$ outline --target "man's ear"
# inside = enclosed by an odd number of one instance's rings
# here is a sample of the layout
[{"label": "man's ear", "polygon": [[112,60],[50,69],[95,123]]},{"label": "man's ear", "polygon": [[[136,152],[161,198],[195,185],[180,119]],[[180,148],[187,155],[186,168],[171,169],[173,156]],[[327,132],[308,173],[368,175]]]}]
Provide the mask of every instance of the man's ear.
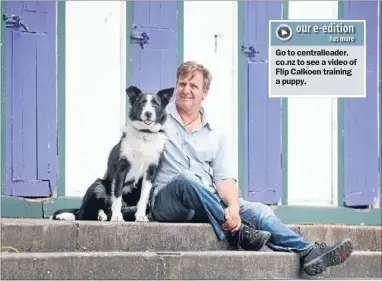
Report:
[{"label": "man's ear", "polygon": [[172,88],[168,88],[160,90],[157,94],[161,101],[162,105],[167,106],[167,105],[172,97],[175,89],[173,86]]},{"label": "man's ear", "polygon": [[203,96],[202,100],[206,99],[208,92],[203,92]]},{"label": "man's ear", "polygon": [[141,95],[142,91],[138,88],[134,86],[131,86],[126,89],[126,93],[129,98],[130,104],[133,105],[140,93]]}]

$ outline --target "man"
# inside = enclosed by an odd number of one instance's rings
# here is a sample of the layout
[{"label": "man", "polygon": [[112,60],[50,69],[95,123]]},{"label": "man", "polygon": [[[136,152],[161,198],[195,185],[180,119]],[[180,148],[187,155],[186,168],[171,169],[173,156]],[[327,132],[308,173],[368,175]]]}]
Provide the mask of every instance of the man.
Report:
[{"label": "man", "polygon": [[208,116],[201,104],[207,96],[212,77],[209,71],[204,66],[192,61],[182,63],[178,69],[176,79],[176,101],[168,105],[168,119],[166,125],[166,129],[169,139],[165,147],[163,164],[154,183],[153,192],[151,199],[151,214],[154,220],[165,222],[210,222],[217,236],[221,241],[228,232],[229,241],[237,242],[244,250],[259,250],[265,243],[272,249],[280,251],[290,251],[298,253],[301,257],[301,264],[305,272],[310,275],[315,275],[324,271],[327,267],[338,265],[351,255],[352,249],[351,240],[346,240],[332,245],[309,243],[279,220],[269,206],[259,203],[252,203],[239,198],[239,194],[229,149],[225,143],[224,136],[219,134],[215,128],[208,120]]}]

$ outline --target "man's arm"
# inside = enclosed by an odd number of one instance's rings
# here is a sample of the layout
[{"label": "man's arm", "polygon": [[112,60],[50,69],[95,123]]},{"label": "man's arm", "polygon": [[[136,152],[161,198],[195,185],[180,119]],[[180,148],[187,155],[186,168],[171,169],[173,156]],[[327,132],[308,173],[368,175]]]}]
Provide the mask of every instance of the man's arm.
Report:
[{"label": "man's arm", "polygon": [[222,228],[229,231],[236,231],[240,229],[241,223],[240,213],[239,200],[238,187],[237,189],[236,181],[232,179],[226,179],[224,180],[220,180],[216,182],[217,189],[220,196],[227,206],[228,207],[224,210],[225,214],[225,219],[226,221],[222,224]]},{"label": "man's arm", "polygon": [[224,202],[228,207],[237,208],[238,210],[239,206],[239,197],[238,188],[235,180],[231,178],[228,178],[223,180],[219,180],[215,182],[217,187],[218,192],[220,196]]},{"label": "man's arm", "polygon": [[218,143],[218,146],[215,157],[211,164],[213,171],[213,177],[219,194],[223,201],[227,206],[225,210],[226,222],[221,226],[227,230],[235,231],[239,229],[241,224],[239,204],[239,196],[238,187],[236,183],[236,174],[235,170],[233,166],[232,156],[225,137],[221,136]]}]

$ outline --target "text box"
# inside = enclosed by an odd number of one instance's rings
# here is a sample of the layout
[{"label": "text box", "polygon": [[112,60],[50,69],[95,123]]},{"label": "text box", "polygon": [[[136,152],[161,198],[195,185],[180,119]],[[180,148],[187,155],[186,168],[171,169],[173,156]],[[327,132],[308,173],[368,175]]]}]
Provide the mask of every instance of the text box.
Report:
[{"label": "text box", "polygon": [[268,97],[339,97],[343,98],[366,97],[366,24],[364,20],[313,20],[309,21],[289,20],[269,20],[268,78]]}]

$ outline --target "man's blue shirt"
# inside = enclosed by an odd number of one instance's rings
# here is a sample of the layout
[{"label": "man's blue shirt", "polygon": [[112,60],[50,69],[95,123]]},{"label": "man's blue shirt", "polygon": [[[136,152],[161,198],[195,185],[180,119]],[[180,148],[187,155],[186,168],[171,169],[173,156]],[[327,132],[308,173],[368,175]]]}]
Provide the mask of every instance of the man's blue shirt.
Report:
[{"label": "man's blue shirt", "polygon": [[162,165],[153,184],[153,198],[157,194],[159,190],[165,186],[175,177],[180,173],[185,170],[193,172],[204,184],[211,192],[217,195],[217,190],[214,181],[230,178],[237,180],[236,173],[228,146],[226,144],[226,140],[224,134],[219,133],[208,120],[206,113],[203,107],[201,108],[202,118],[202,124],[191,133],[188,133],[186,129],[182,126],[182,121],[177,111],[175,103],[170,103],[167,108],[167,121],[164,128],[168,137],[165,147]]}]

